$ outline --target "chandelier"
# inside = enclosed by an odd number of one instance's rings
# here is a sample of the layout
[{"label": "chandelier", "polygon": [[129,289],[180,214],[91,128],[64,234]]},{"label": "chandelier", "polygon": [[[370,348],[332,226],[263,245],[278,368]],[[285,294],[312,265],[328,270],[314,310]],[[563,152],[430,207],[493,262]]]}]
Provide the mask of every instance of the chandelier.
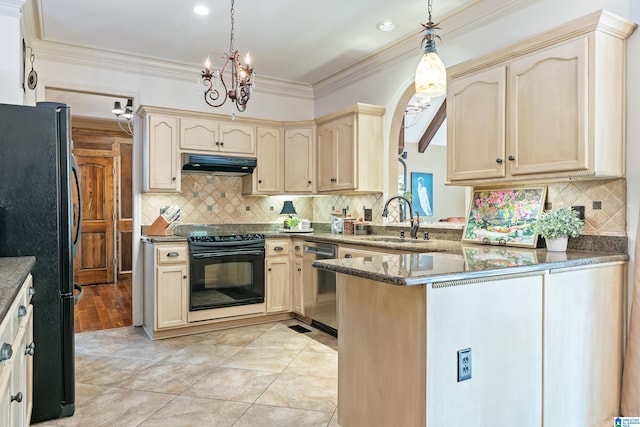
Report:
[{"label": "chandelier", "polygon": [[[251,98],[254,86],[254,80],[255,74],[253,69],[250,65],[250,59],[249,54],[245,55],[245,65],[241,65],[239,52],[234,47],[234,0],[231,0],[231,25],[230,48],[228,53],[222,53],[221,56],[226,59],[225,63],[223,67],[212,72],[210,60],[208,56],[205,65],[205,69],[201,73],[202,83],[205,87],[204,96],[205,102],[212,107],[220,107],[229,99],[236,104],[238,111],[242,112],[246,110],[247,104]],[[228,86],[224,79],[224,73],[228,66],[230,68],[231,76],[230,86]]]},{"label": "chandelier", "polygon": [[425,31],[422,40],[422,44],[424,44],[424,52],[416,70],[415,81],[416,96],[423,98],[428,98],[441,96],[446,93],[446,69],[443,63],[437,54],[436,45],[436,39],[440,39],[435,30],[440,28],[432,22],[432,0],[428,0],[428,24],[421,24]]},{"label": "chandelier", "polygon": [[[127,103],[124,109],[122,107],[119,101],[114,102],[114,106],[111,112],[116,115],[116,119],[118,124],[122,131],[126,133],[131,137],[133,133],[132,127],[133,113],[133,103],[132,99],[128,99]],[[126,120],[126,125],[123,126],[121,119],[121,117]]]}]

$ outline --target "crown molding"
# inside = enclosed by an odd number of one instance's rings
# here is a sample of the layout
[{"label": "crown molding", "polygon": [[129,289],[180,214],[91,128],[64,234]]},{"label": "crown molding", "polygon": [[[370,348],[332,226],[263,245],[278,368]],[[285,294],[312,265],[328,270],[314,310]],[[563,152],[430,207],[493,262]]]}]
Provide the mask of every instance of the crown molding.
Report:
[{"label": "crown molding", "polygon": [[[366,58],[314,84],[313,91],[317,97],[322,97],[338,91],[386,68],[397,65],[395,64],[415,57],[416,67],[421,52],[420,47],[420,30],[396,43],[373,53]],[[466,8],[453,15],[444,18],[439,25],[443,28],[437,32],[443,39],[454,38],[462,33],[470,26],[478,27],[536,3],[541,0],[478,0]]]},{"label": "crown molding", "polygon": [[25,2],[25,0],[0,0],[0,15],[11,17],[21,17],[21,9]]},{"label": "crown molding", "polygon": [[[100,69],[148,75],[190,82],[194,81],[201,73],[200,67],[196,65],[168,60],[163,58],[144,57],[121,52],[97,49],[37,39],[32,42],[33,48],[40,58],[56,63],[72,64],[95,67]],[[303,83],[287,81],[258,75],[255,93],[272,94],[310,100],[314,99],[313,89],[311,85]]]}]

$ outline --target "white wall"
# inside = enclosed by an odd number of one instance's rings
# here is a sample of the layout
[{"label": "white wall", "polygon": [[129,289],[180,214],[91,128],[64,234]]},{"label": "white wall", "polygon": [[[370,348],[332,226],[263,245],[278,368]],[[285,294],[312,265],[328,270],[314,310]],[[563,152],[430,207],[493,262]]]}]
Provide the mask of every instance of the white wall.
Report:
[{"label": "white wall", "polygon": [[25,0],[2,0],[0,3],[0,39],[2,43],[0,50],[0,103],[11,104],[22,104],[22,81],[21,74],[23,57],[22,52],[22,43],[20,27],[20,8]]}]

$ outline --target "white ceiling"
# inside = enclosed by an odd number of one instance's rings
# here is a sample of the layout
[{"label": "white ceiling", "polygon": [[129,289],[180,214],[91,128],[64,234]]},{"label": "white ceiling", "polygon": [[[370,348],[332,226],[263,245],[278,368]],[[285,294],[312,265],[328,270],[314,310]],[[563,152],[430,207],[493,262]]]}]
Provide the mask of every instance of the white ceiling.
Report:
[{"label": "white ceiling", "polygon": [[[253,59],[257,77],[264,76],[290,81],[314,84],[384,48],[409,38],[415,38],[416,62],[419,56],[421,24],[427,22],[427,0],[237,0],[235,4],[235,46],[243,55],[249,50]],[[210,54],[213,66],[222,66],[221,53],[229,50],[230,34],[230,0],[111,0],[107,1],[87,0],[31,0],[36,2],[41,40],[123,53],[191,65],[203,64],[205,57]],[[433,0],[433,21],[440,21],[483,1],[479,0]],[[376,27],[377,22],[391,19],[398,26],[393,32],[381,32]],[[192,11],[195,4],[205,4],[210,10],[209,16],[198,16]]]}]

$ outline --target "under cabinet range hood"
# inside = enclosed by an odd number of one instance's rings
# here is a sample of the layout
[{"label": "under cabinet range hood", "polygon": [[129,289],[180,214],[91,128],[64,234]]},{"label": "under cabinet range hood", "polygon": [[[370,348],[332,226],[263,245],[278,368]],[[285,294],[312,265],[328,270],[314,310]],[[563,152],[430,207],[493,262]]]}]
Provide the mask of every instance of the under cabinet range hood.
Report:
[{"label": "under cabinet range hood", "polygon": [[204,173],[212,175],[241,176],[251,174],[256,166],[257,163],[256,158],[224,156],[202,155],[183,154],[182,159],[183,163],[182,172],[187,174],[192,173]]}]

